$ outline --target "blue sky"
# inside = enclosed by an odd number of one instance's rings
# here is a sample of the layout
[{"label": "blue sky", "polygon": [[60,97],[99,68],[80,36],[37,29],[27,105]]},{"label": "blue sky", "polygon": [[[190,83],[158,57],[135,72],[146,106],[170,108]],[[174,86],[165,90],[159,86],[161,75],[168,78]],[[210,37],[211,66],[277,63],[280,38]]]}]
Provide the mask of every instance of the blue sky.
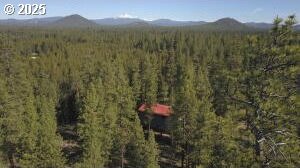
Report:
[{"label": "blue sky", "polygon": [[273,18],[277,15],[284,18],[290,14],[296,14],[300,19],[300,0],[82,0],[5,0],[1,0],[0,5],[1,12],[0,15],[0,19],[14,18],[21,19],[33,18],[38,16],[19,16],[16,14],[9,16],[4,13],[3,9],[6,4],[12,4],[16,6],[21,3],[24,4],[47,4],[47,15],[39,17],[64,16],[72,14],[79,14],[87,18],[92,19],[111,17],[117,17],[121,16],[126,17],[136,17],[148,20],[152,20],[162,18],[166,18],[176,20],[210,21],[213,21],[225,17],[231,17],[243,22],[248,22],[252,21],[259,22],[272,22]]}]

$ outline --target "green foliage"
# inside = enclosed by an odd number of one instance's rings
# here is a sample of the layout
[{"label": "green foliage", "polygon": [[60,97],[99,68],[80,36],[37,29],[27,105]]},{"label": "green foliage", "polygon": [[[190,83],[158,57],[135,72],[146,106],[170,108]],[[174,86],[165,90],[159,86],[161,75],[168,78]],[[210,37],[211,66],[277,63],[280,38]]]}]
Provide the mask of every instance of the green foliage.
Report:
[{"label": "green foliage", "polygon": [[145,167],[145,140],[143,131],[137,114],[134,110],[134,106],[135,104],[133,100],[132,91],[126,78],[125,79],[124,70],[122,66],[118,66],[120,67],[116,68],[118,82],[116,91],[118,96],[117,100],[118,104],[118,111],[116,123],[115,145],[117,145],[117,147],[113,153],[118,156],[117,163],[121,163],[120,167],[124,166],[125,158],[128,162],[128,167]]},{"label": "green foliage", "polygon": [[155,140],[155,135],[153,131],[150,131],[148,135],[148,139],[146,145],[146,168],[159,168],[159,163],[158,165],[159,157],[159,151],[158,146]]},{"label": "green foliage", "polygon": [[150,55],[145,55],[147,56],[143,57],[144,59],[142,63],[142,70],[143,68],[142,75],[142,80],[143,78],[142,85],[142,92],[144,96],[144,102],[146,102],[148,104],[152,104],[157,102],[158,80],[155,64],[155,62],[151,60],[151,59]]},{"label": "green foliage", "polygon": [[176,101],[174,109],[175,109],[175,115],[173,123],[174,123],[174,137],[182,156],[182,166],[189,167],[190,161],[192,165],[195,164],[197,158],[195,158],[199,149],[197,148],[196,144],[199,140],[196,132],[199,128],[197,123],[200,116],[199,109],[199,100],[197,99],[195,87],[194,83],[195,81],[195,74],[193,66],[187,66],[192,64],[187,61],[179,68],[178,77],[179,75],[178,84],[178,94],[176,97]]},{"label": "green foliage", "polygon": [[53,167],[58,168],[63,168],[65,160],[64,159],[61,152],[62,142],[62,138],[57,133],[57,127],[55,113],[55,108],[53,100],[48,97],[44,95],[41,95],[37,97],[38,105],[37,104],[39,115],[40,115],[39,124],[39,132],[38,136],[36,153],[37,157],[36,163],[36,167],[45,168]]},{"label": "green foliage", "polygon": [[257,162],[264,166],[274,166],[274,167],[291,165],[296,162],[293,157],[288,157],[286,153],[294,156],[296,154],[291,154],[294,150],[289,150],[289,145],[295,143],[296,129],[297,125],[291,123],[287,124],[286,121],[292,121],[298,108],[294,97],[297,95],[296,84],[297,74],[299,71],[298,61],[299,53],[299,44],[295,43],[292,30],[295,23],[295,16],[289,16],[287,20],[282,24],[283,19],[277,18],[274,21],[274,26],[268,39],[251,38],[249,43],[248,54],[245,58],[243,71],[236,90],[239,92],[231,93],[231,98],[236,101],[246,110],[245,119],[246,124],[255,138],[253,143],[257,158]]},{"label": "green foliage", "polygon": [[[6,124],[6,117],[5,119],[6,111],[6,107],[8,95],[5,82],[3,77],[1,75],[0,80],[0,118],[0,126],[1,128],[5,128]],[[5,148],[4,147],[5,141],[5,137],[6,131],[5,129],[1,129],[0,132],[0,139],[1,149]],[[6,159],[5,161],[4,157],[5,159],[4,154],[6,154],[2,149],[0,153],[1,158],[0,163],[1,163],[0,165],[4,165],[5,165]],[[5,166],[1,166],[3,167]]]},{"label": "green foliage", "polygon": [[[269,32],[201,32],[194,29],[141,29],[137,30],[123,29],[80,29],[0,28],[0,165],[27,167],[147,167],[173,167],[183,165],[183,167],[262,167],[268,164],[272,167],[297,167],[299,163],[299,93],[299,33],[294,33],[292,27],[295,22],[295,17],[291,16],[285,20],[276,17],[273,29]],[[173,115],[164,120],[163,128],[148,128],[149,123],[139,118],[138,107],[144,103],[150,105],[156,103],[166,104],[172,107]],[[154,132],[162,131],[162,136],[157,136],[155,143]],[[150,112],[149,121],[154,121],[157,117]],[[219,22],[233,22],[227,19]]]},{"label": "green foliage", "polygon": [[33,95],[33,87],[29,81],[30,77],[27,72],[28,68],[22,61],[20,57],[13,58],[3,57],[1,61],[6,62],[5,66],[7,69],[5,76],[6,81],[2,81],[3,89],[2,93],[5,100],[2,100],[2,105],[1,124],[3,129],[2,136],[3,137],[1,145],[5,153],[10,161],[10,165],[16,165],[17,163],[16,155],[19,155],[18,162],[25,166],[27,162],[32,162],[36,156],[34,152],[36,145],[38,118],[34,102],[35,102]]},{"label": "green foliage", "polygon": [[104,108],[104,101],[103,90],[101,82],[97,82],[96,85],[92,84],[89,85],[85,98],[83,101],[83,105],[81,113],[79,119],[78,130],[82,143],[81,145],[83,149],[83,153],[82,162],[79,167],[103,167],[105,163],[105,159],[103,147],[105,145],[103,140],[105,136],[103,129],[102,122],[102,115]]}]

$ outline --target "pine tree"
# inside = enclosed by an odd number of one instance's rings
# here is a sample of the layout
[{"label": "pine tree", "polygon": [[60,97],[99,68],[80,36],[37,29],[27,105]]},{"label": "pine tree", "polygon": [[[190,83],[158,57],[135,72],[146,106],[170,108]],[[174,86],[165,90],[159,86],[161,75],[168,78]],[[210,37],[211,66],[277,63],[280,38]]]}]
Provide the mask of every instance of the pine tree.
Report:
[{"label": "pine tree", "polygon": [[24,99],[23,97],[24,107],[24,115],[23,113],[24,129],[25,133],[22,137],[21,139],[22,147],[21,145],[22,156],[19,161],[21,166],[26,167],[32,167],[33,163],[34,162],[35,162],[37,156],[35,152],[37,143],[38,131],[39,126],[38,119],[38,115],[37,113],[35,99],[33,93],[33,89],[32,85],[28,82],[23,84],[23,88],[27,89],[27,94],[24,94],[24,91],[23,93]]},{"label": "pine tree", "polygon": [[65,160],[64,159],[61,151],[63,143],[62,138],[58,135],[57,131],[57,127],[55,113],[55,106],[54,101],[50,98],[44,95],[40,95],[37,97],[38,105],[38,110],[40,118],[39,119],[39,132],[38,136],[36,153],[37,155],[36,167],[45,168],[53,167],[58,168],[63,168]]},{"label": "pine tree", "polygon": [[80,114],[78,128],[79,135],[82,142],[83,154],[82,161],[78,167],[89,167],[94,168],[99,167],[103,167],[106,161],[103,155],[105,154],[103,148],[105,145],[103,141],[104,134],[103,129],[104,129],[101,122],[103,113],[105,106],[104,101],[103,90],[101,82],[97,82],[95,87],[95,84],[90,84],[85,97],[83,104],[82,110]]},{"label": "pine tree", "polygon": [[216,127],[218,122],[212,105],[212,90],[208,78],[207,70],[201,67],[196,71],[195,80],[195,87],[196,95],[198,102],[198,110],[199,114],[197,116],[197,121],[196,126],[197,128],[194,133],[194,140],[196,144],[194,148],[195,148],[193,153],[191,157],[194,163],[191,163],[194,165],[205,164],[209,163],[212,158],[213,148],[215,141],[211,141],[211,139],[215,139],[214,135],[217,131]]},{"label": "pine tree", "polygon": [[[103,134],[105,135],[102,140],[104,145],[102,149],[105,154],[104,155],[108,161],[109,165],[110,164],[115,161],[114,154],[112,154],[114,139],[115,141],[116,124],[117,120],[118,108],[118,99],[117,101],[118,95],[116,89],[117,84],[117,80],[115,79],[116,73],[114,66],[115,67],[114,63],[109,60],[108,59],[107,64],[103,65],[104,71],[103,69],[104,73],[100,76],[102,76],[104,83],[103,81],[104,96],[105,108],[102,114],[102,117],[101,124],[104,129],[103,130]],[[119,156],[116,157],[119,158]]]},{"label": "pine tree", "polygon": [[155,135],[153,131],[150,131],[148,134],[148,139],[146,145],[146,160],[147,160],[146,164],[146,168],[158,168],[160,167],[158,163],[159,161],[159,152],[158,145],[155,140]]},{"label": "pine tree", "polygon": [[142,94],[144,94],[144,102],[149,105],[151,105],[157,102],[157,97],[158,85],[158,79],[156,66],[154,62],[148,54],[144,59],[145,59],[143,63],[142,70],[143,79]]},{"label": "pine tree", "polygon": [[140,82],[142,82],[141,78],[140,69],[139,64],[140,66],[139,60],[135,62],[133,62],[131,71],[130,72],[130,85],[133,91],[134,96],[136,104],[139,105],[143,103],[141,99],[141,89],[142,83]]},{"label": "pine tree", "polygon": [[175,51],[173,50],[168,53],[168,57],[166,61],[165,70],[165,74],[166,82],[168,86],[169,99],[168,104],[173,105],[175,101],[175,95],[176,79],[177,67],[176,62],[176,58]]},{"label": "pine tree", "polygon": [[169,104],[169,88],[167,84],[164,80],[163,77],[161,77],[160,82],[158,93],[159,93],[158,98],[159,96],[158,100],[160,103],[165,104]]},{"label": "pine tree", "polygon": [[124,70],[122,66],[117,66],[116,72],[117,76],[116,77],[118,84],[116,89],[118,96],[117,103],[118,101],[118,113],[116,123],[116,129],[114,142],[113,157],[117,160],[113,161],[118,163],[121,168],[125,167],[125,160],[129,161],[128,162],[127,166],[141,167],[145,167],[145,140],[142,128],[137,114],[134,110],[135,108],[135,104],[133,100],[133,96],[131,88],[130,89],[128,81],[125,77]]},{"label": "pine tree", "polygon": [[[295,150],[285,150],[291,147],[289,143],[295,144],[295,124],[286,125],[286,120],[293,121],[290,117],[297,111],[295,105],[296,85],[296,75],[299,70],[298,66],[299,62],[297,58],[299,49],[299,45],[293,41],[293,34],[292,30],[295,23],[295,16],[289,16],[287,20],[282,24],[282,19],[278,18],[274,19],[274,27],[271,32],[270,38],[264,39],[259,39],[255,36],[249,39],[248,55],[244,60],[244,66],[243,73],[239,82],[239,87],[232,90],[238,90],[238,92],[230,94],[230,98],[241,105],[246,110],[245,121],[253,136],[254,149],[256,154],[257,161],[262,167],[275,166],[279,165],[288,167],[294,164],[291,161],[295,162],[293,157],[289,157],[284,153],[289,153]],[[285,141],[289,136],[289,140]],[[294,157],[294,154],[289,155]]]},{"label": "pine tree", "polygon": [[135,119],[131,121],[131,127],[133,131],[130,136],[130,140],[127,145],[126,150],[126,156],[125,154],[126,159],[128,162],[127,166],[130,167],[146,167],[147,163],[146,160],[147,162],[146,148],[147,148],[143,130],[139,119],[137,115],[135,115]]},{"label": "pine tree", "polygon": [[197,99],[194,84],[195,79],[194,70],[192,65],[190,61],[184,61],[182,65],[179,69],[179,76],[177,90],[177,94],[176,101],[174,109],[175,112],[173,122],[174,126],[173,131],[174,129],[174,138],[179,151],[181,154],[181,161],[182,167],[190,167],[192,157],[191,156],[195,147],[197,141],[195,138],[195,132],[198,128],[197,127],[197,120],[199,113],[199,103]]}]

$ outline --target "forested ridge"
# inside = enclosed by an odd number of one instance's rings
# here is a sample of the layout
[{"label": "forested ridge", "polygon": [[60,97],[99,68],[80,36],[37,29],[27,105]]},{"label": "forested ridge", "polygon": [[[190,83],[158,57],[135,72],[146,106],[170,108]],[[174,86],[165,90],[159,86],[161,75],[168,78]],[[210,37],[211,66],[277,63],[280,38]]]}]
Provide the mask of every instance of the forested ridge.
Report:
[{"label": "forested ridge", "polygon": [[[252,167],[300,168],[300,142],[299,93],[300,77],[299,73],[300,45],[300,34],[293,31],[293,26],[296,22],[295,16],[289,16],[286,20],[276,17],[273,28],[269,32],[209,31],[199,31],[195,29],[165,28],[87,28],[83,29],[0,27],[0,167],[21,168],[137,168],[180,167],[187,168]],[[162,131],[150,126],[154,116],[151,110],[147,110],[146,119],[141,117],[138,109],[141,104],[152,105],[158,103],[172,107],[172,115],[166,118],[166,126]]]}]

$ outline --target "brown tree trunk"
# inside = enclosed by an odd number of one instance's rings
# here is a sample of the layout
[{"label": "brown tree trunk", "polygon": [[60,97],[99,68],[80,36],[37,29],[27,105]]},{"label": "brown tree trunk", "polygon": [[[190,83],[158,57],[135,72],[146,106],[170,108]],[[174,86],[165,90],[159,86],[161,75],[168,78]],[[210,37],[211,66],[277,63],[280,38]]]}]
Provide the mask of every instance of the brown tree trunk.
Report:
[{"label": "brown tree trunk", "polygon": [[149,121],[148,126],[148,137],[150,132],[151,126],[151,121]]},{"label": "brown tree trunk", "polygon": [[186,151],[182,150],[182,154],[181,163],[181,167],[184,168],[185,156],[185,152]]},{"label": "brown tree trunk", "polygon": [[255,141],[254,148],[257,162],[261,163],[261,166],[264,167],[263,164],[263,157],[262,159],[263,155],[262,146],[263,141],[262,138],[263,138],[260,131],[249,119],[248,117],[247,122],[247,126],[254,135],[255,137]]},{"label": "brown tree trunk", "polygon": [[16,161],[13,153],[10,153],[8,156],[9,162],[10,164],[10,168],[17,168],[16,165]]},{"label": "brown tree trunk", "polygon": [[258,143],[259,140],[257,136],[255,139],[255,152],[257,157],[260,157],[261,155],[261,147],[259,141]]},{"label": "brown tree trunk", "polygon": [[124,157],[125,151],[125,146],[124,144],[121,148],[121,168],[124,168],[124,159],[125,161]]}]

